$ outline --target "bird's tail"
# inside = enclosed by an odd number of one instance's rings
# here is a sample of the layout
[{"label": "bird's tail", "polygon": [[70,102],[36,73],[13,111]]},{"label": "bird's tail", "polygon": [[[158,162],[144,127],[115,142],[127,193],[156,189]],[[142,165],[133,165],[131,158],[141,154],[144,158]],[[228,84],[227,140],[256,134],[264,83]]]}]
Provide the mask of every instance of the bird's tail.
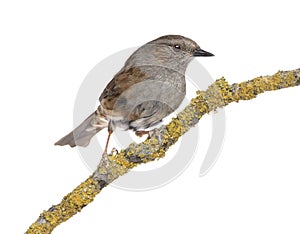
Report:
[{"label": "bird's tail", "polygon": [[61,146],[66,145],[70,145],[70,147],[80,146],[84,147],[88,145],[92,137],[99,132],[99,131],[108,126],[108,123],[104,116],[102,115],[97,111],[93,113],[88,117],[88,118],[83,121],[80,125],[67,135],[65,136],[55,143],[55,145],[59,145]]}]

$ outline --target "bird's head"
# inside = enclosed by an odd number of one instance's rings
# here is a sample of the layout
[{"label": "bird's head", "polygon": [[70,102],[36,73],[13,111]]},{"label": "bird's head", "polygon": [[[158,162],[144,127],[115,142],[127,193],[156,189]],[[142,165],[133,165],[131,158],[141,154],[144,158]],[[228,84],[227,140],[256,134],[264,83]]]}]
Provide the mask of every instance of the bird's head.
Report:
[{"label": "bird's head", "polygon": [[181,68],[185,70],[188,64],[194,57],[203,56],[214,56],[213,54],[202,49],[200,47],[196,42],[190,39],[183,36],[177,35],[167,35],[158,38],[154,40],[147,43],[138,49],[128,61],[136,62],[140,65],[144,64],[147,65],[157,65],[166,66],[172,68],[180,69]]}]

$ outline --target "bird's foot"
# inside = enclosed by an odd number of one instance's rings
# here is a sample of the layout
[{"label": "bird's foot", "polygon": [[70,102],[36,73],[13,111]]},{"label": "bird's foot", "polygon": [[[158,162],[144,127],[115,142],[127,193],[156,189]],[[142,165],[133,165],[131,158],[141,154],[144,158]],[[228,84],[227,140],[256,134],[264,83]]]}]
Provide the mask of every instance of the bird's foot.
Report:
[{"label": "bird's foot", "polygon": [[138,130],[139,131],[135,131],[135,135],[139,137],[141,137],[147,134],[149,139],[150,137],[150,131]]}]

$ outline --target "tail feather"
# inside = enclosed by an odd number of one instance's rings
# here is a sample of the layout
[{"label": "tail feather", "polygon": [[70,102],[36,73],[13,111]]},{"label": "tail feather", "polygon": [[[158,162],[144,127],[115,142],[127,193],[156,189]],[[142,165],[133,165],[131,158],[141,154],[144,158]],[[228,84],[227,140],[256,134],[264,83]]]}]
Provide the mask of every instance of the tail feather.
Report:
[{"label": "tail feather", "polygon": [[86,119],[76,128],[71,132],[65,136],[55,143],[55,145],[59,145],[62,146],[66,145],[70,145],[70,147],[80,146],[84,147],[88,145],[92,137],[99,132],[99,131],[108,126],[108,122],[101,114],[100,116],[98,112],[94,112]]}]

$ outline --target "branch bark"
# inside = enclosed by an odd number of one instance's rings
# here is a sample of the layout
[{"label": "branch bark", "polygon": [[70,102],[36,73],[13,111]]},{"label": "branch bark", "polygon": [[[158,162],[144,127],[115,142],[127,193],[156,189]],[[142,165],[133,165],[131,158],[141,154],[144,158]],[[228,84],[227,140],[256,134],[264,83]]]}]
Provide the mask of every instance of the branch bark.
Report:
[{"label": "branch bark", "polygon": [[197,91],[197,95],[169,124],[156,129],[151,133],[151,137],[139,144],[135,143],[131,143],[127,148],[118,152],[114,150],[108,155],[103,155],[101,160],[97,168],[91,176],[63,198],[60,204],[52,206],[50,209],[41,213],[39,217],[29,228],[26,232],[28,234],[38,233],[43,234],[51,233],[55,227],[69,219],[87,205],[92,202],[96,195],[106,186],[119,177],[126,173],[134,167],[140,164],[149,162],[164,157],[167,150],[186,132],[191,128],[196,125],[203,115],[234,102],[238,102],[241,100],[249,100],[266,91],[271,91],[300,85],[300,69],[288,71],[280,71],[271,76],[262,76],[238,84],[236,83],[229,85],[223,77],[217,80],[205,91]]}]

